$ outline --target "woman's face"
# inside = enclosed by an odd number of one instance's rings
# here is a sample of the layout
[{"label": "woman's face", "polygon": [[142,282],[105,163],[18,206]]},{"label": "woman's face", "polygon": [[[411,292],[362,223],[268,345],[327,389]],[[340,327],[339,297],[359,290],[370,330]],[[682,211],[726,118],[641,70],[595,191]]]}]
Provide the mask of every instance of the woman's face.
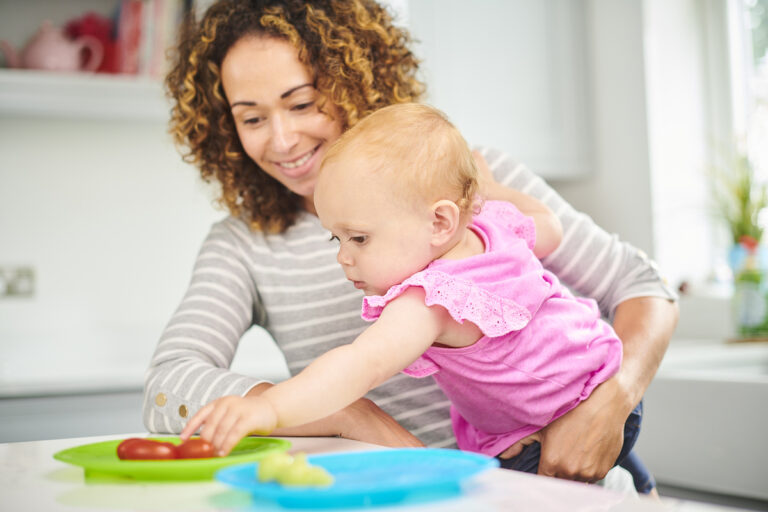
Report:
[{"label": "woman's face", "polygon": [[249,36],[241,39],[230,48],[221,65],[222,84],[230,106],[239,138],[248,156],[267,173],[293,192],[303,197],[305,208],[314,213],[313,194],[321,161],[326,150],[341,134],[341,125],[337,110],[327,101],[323,109],[330,114],[320,112],[318,105],[319,95],[313,86],[313,79],[308,69],[299,61],[297,50],[287,41],[265,37]]}]

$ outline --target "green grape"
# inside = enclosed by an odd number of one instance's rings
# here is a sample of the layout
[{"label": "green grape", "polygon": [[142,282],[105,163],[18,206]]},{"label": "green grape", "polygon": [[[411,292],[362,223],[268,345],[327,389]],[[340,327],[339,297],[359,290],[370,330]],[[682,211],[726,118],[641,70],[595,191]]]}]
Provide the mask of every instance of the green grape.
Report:
[{"label": "green grape", "polygon": [[295,460],[294,463],[283,469],[277,477],[278,483],[285,486],[298,486],[307,485],[307,477],[309,469],[309,465],[298,463]]},{"label": "green grape", "polygon": [[284,486],[330,486],[335,479],[322,467],[310,465],[306,459],[306,454],[300,452],[293,457],[285,453],[278,453],[266,457],[259,463],[258,478],[260,482],[275,481]]},{"label": "green grape", "polygon": [[270,454],[259,462],[257,475],[260,482],[267,482],[276,480],[281,473],[287,468],[291,466],[293,462],[293,457],[285,452],[280,452],[278,453]]},{"label": "green grape", "polygon": [[320,466],[310,466],[307,471],[306,476],[306,485],[315,486],[329,486],[333,484],[334,480],[333,476]]}]

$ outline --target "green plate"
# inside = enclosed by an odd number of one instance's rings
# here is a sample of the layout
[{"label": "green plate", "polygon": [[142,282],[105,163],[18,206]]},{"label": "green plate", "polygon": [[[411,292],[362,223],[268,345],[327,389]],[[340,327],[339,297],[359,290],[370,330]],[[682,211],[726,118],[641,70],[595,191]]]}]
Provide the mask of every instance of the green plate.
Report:
[{"label": "green plate", "polygon": [[[59,451],[53,455],[55,459],[84,468],[86,478],[107,478],[130,479],[146,481],[155,481],[159,480],[172,481],[205,480],[212,479],[217,470],[230,465],[256,461],[271,453],[285,451],[291,446],[290,442],[280,439],[261,437],[246,437],[238,443],[228,456],[203,459],[141,460],[120,460],[117,456],[117,446],[125,439],[120,439],[83,445]],[[151,437],[151,439],[179,444],[179,437]]]}]

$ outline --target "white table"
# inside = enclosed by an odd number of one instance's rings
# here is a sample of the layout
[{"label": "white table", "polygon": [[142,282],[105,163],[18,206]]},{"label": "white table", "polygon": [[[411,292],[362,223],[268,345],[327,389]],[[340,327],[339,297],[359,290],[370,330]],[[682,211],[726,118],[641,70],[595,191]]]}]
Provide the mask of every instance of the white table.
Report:
[{"label": "white table", "polygon": [[[24,511],[123,510],[158,511],[255,510],[249,495],[214,481],[181,483],[141,483],[85,482],[82,468],[66,464],[53,459],[52,455],[60,450],[88,443],[135,436],[136,434],[0,444],[0,511]],[[480,474],[469,483],[461,496],[449,500],[399,507],[379,507],[367,510],[440,511],[533,511],[537,512],[562,511],[628,511],[647,512],[662,511],[687,512],[722,511],[727,509],[674,500],[658,501],[619,494],[594,486],[498,469]],[[291,452],[302,451],[309,454],[382,448],[374,445],[335,438],[288,438],[292,445]],[[276,506],[265,509],[259,504],[258,510],[283,510]]]}]

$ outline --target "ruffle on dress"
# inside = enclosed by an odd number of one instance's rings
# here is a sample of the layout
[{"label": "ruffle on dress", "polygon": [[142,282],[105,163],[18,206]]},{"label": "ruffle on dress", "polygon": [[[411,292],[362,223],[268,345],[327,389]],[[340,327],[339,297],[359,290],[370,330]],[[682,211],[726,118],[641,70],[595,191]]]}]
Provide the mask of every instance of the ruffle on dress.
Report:
[{"label": "ruffle on dress", "polygon": [[378,319],[386,305],[412,286],[422,287],[425,292],[425,302],[427,306],[439,305],[445,308],[454,320],[460,323],[467,320],[478,326],[485,336],[495,337],[524,328],[531,319],[531,314],[527,309],[511,299],[498,296],[465,279],[459,279],[439,270],[427,269],[410,277],[398,285],[391,287],[384,296],[367,296],[363,298],[362,315],[363,319],[371,321]]}]

